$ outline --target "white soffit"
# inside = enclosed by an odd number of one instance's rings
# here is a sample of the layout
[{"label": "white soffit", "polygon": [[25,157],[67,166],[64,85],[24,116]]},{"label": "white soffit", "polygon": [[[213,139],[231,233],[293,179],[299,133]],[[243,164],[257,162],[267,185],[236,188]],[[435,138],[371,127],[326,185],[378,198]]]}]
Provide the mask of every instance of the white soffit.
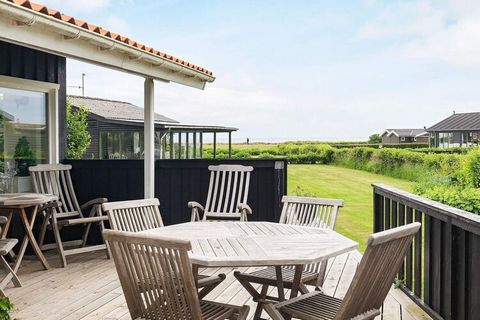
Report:
[{"label": "white soffit", "polygon": [[121,71],[166,82],[172,82],[204,90],[206,82],[214,82],[214,77],[181,65],[145,51],[85,29],[17,5],[0,0],[0,40],[36,49],[58,55],[83,61],[104,67]]}]

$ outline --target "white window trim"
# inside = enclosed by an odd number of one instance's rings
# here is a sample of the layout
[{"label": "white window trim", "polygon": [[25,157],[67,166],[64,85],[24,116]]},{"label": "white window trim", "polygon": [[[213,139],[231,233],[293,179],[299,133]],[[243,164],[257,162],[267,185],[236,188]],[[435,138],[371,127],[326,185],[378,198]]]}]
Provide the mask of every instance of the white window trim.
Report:
[{"label": "white window trim", "polygon": [[400,141],[404,142],[406,140],[405,137],[401,137],[400,140]]},{"label": "white window trim", "polygon": [[44,82],[13,77],[5,76],[0,76],[0,87],[23,90],[47,93],[47,119],[48,141],[48,163],[54,164],[59,162],[59,152],[58,129],[58,92],[60,85],[55,83]]}]

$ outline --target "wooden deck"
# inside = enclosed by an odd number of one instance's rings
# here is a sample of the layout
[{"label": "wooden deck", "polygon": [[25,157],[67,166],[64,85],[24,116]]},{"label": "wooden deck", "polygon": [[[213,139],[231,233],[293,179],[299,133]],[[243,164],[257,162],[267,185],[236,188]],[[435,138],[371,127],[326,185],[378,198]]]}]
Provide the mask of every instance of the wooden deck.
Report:
[{"label": "wooden deck", "polygon": [[[42,270],[39,262],[25,259],[19,273],[23,288],[8,287],[6,293],[15,305],[14,317],[19,320],[50,319],[88,320],[99,319],[130,319],[119,282],[112,261],[106,259],[104,254],[99,252],[70,256],[67,268],[59,268],[60,263],[57,256],[48,256],[49,263],[56,268],[46,271]],[[361,256],[357,251],[337,257],[330,265],[324,287],[327,293],[340,297],[344,295],[352,278]],[[255,306],[247,293],[233,277],[233,269],[228,268],[202,270],[204,274],[213,274],[219,272],[227,273],[227,279],[208,295],[207,299],[226,303],[250,305],[252,316]],[[427,315],[399,290],[392,288],[384,306],[383,319],[430,319]],[[245,269],[240,270],[254,270],[253,268]]]}]

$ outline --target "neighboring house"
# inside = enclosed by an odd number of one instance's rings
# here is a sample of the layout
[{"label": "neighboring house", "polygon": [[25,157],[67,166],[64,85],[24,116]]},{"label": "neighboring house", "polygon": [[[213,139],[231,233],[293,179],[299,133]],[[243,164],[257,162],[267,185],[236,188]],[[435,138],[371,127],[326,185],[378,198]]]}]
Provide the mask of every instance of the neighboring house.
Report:
[{"label": "neighboring house", "polygon": [[470,113],[455,113],[445,119],[430,127],[427,130],[432,137],[434,147],[461,147],[480,146],[480,112],[472,112]]},{"label": "neighboring house", "polygon": [[390,144],[411,143],[428,143],[429,139],[428,132],[424,129],[387,129],[381,134],[382,144]]},{"label": "neighboring house", "polygon": [[[85,106],[90,112],[88,119],[89,131],[91,135],[91,143],[84,156],[85,159],[142,159],[144,155],[144,132],[143,128],[144,118],[144,109],[127,102],[80,96],[69,95],[68,98],[73,107]],[[182,124],[175,120],[156,113],[155,117],[155,159],[183,159],[202,158],[203,141],[206,134],[213,135],[213,142],[216,143],[217,134],[222,133],[227,134],[231,142],[231,132],[238,130],[236,128],[217,126],[191,125]]]}]

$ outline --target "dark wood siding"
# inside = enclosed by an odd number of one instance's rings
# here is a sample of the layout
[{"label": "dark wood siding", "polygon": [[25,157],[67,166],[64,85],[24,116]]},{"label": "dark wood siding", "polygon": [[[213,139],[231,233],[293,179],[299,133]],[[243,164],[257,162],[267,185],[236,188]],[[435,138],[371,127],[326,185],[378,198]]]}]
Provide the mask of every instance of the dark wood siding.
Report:
[{"label": "dark wood siding", "polygon": [[60,86],[58,99],[59,107],[59,126],[60,160],[64,159],[66,144],[66,75],[66,58],[54,55],[36,50],[0,41],[0,75],[59,84]]},{"label": "dark wood siding", "polygon": [[[251,178],[248,202],[254,213],[247,218],[252,221],[267,221],[278,222],[281,212],[281,197],[287,193],[287,163],[285,159],[224,159],[220,160],[212,159],[197,159],[193,160],[155,160],[155,196],[160,200],[162,217],[167,225],[190,221],[191,212],[186,203],[193,200],[201,203],[205,201],[208,189],[209,179],[208,165],[220,163],[250,165],[254,167]],[[144,164],[142,160],[65,160],[66,163],[72,164],[72,180],[79,202],[83,203],[96,197],[105,197],[112,201],[139,199],[144,197],[144,187],[143,182]],[[65,229],[67,239],[80,235],[72,228]],[[95,228],[93,239],[98,242],[99,238],[99,231]],[[48,241],[54,241],[50,237]]]}]

